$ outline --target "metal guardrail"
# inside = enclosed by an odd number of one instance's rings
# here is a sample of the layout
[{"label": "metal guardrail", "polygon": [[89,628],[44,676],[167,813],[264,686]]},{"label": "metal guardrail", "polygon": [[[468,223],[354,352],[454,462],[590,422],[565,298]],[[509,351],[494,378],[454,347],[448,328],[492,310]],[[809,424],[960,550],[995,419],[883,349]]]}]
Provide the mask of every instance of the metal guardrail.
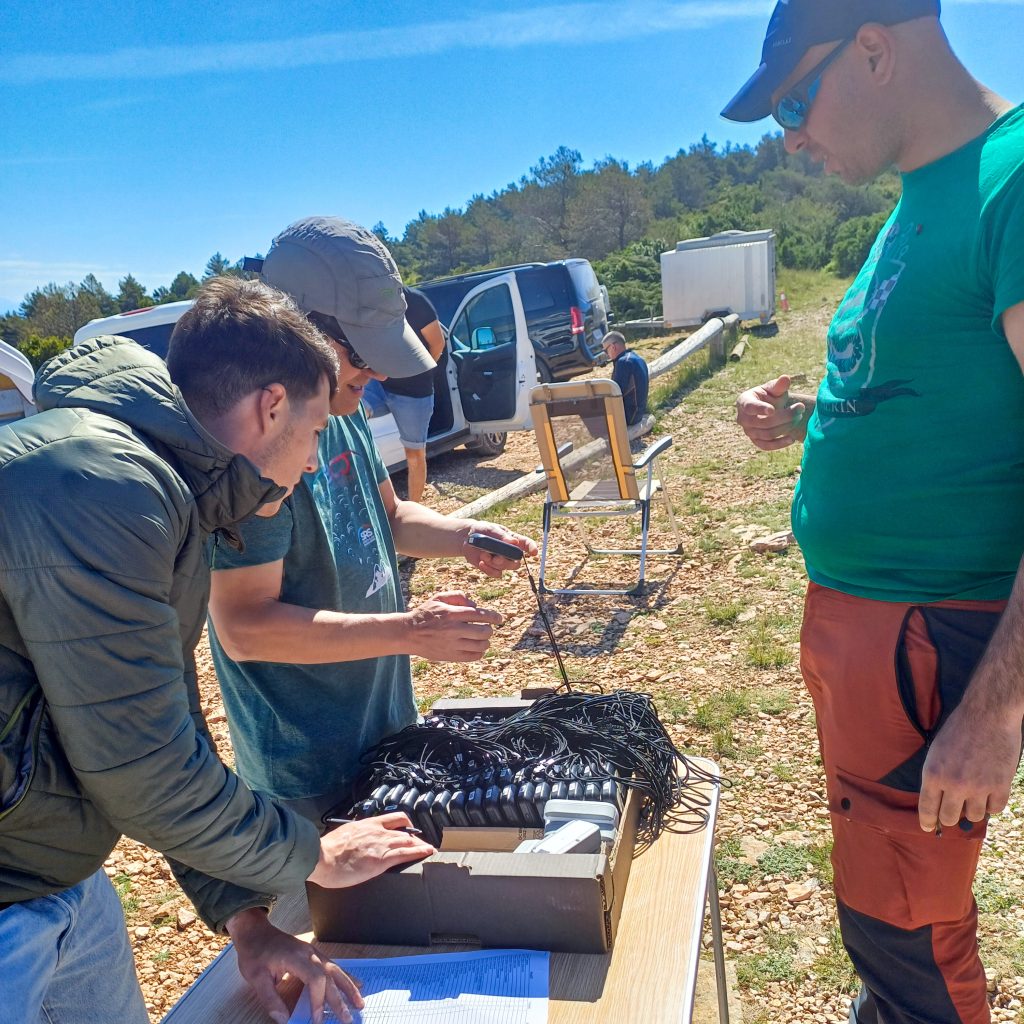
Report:
[{"label": "metal guardrail", "polygon": [[738,338],[739,316],[731,313],[726,319],[712,318],[697,331],[649,364],[649,372],[652,379],[677,368],[686,358],[705,348],[710,348],[712,362],[724,363],[727,340],[731,346]]}]

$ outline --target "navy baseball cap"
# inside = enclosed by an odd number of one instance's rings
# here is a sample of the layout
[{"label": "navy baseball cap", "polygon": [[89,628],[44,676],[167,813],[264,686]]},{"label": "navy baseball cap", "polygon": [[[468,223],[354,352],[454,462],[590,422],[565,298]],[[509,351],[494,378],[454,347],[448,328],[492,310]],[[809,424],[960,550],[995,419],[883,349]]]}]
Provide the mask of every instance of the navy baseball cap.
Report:
[{"label": "navy baseball cap", "polygon": [[797,66],[809,48],[817,44],[853,38],[860,27],[868,22],[890,25],[940,13],[940,0],[779,0],[771,17],[763,46],[760,66],[721,113],[724,118],[740,122],[754,122],[771,114],[771,97]]}]

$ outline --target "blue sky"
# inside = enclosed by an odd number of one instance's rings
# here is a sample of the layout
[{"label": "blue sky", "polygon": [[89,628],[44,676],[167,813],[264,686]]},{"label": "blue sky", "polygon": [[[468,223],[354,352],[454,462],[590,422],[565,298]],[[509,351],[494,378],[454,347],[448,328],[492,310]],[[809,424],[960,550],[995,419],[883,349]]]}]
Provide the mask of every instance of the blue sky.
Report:
[{"label": "blue sky", "polygon": [[[716,141],[755,142],[769,125],[730,125],[717,112],[756,65],[772,0],[636,0],[507,4],[446,0],[347,0],[221,0],[217,3],[100,0],[78,5],[11,0],[0,11],[0,311],[17,306],[28,290],[51,281],[79,281],[91,271],[111,290],[130,271],[150,290],[183,269],[198,274],[215,250],[232,259],[266,250],[273,235],[292,220],[313,213],[333,213],[371,225],[381,220],[396,235],[423,209],[434,213],[509,184],[563,143],[580,151],[587,166],[606,156],[656,164],[706,134]],[[978,77],[1013,101],[1024,100],[1024,0],[945,0],[943,19],[956,51]]]}]

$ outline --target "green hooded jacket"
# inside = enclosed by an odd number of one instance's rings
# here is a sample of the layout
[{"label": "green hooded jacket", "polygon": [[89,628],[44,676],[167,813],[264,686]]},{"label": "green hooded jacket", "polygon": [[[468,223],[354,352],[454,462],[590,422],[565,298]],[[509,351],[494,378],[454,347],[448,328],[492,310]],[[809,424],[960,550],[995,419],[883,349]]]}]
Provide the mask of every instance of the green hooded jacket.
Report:
[{"label": "green hooded jacket", "polygon": [[0,902],[19,901],[69,888],[99,869],[122,833],[168,855],[183,887],[209,926],[220,929],[232,912],[270,902],[262,893],[283,893],[300,887],[319,857],[316,827],[246,788],[215,756],[201,713],[193,653],[205,620],[210,585],[204,545],[212,531],[229,527],[282,493],[244,457],[226,450],[193,418],[159,358],[125,338],[105,337],[86,342],[46,363],[36,380],[35,399],[42,413],[0,428]]}]

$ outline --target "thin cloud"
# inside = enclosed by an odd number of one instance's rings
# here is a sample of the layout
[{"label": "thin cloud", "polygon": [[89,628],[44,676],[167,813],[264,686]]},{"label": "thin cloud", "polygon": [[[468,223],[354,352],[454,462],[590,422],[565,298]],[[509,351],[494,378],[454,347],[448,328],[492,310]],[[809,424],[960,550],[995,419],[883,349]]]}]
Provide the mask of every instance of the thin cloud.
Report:
[{"label": "thin cloud", "polygon": [[152,102],[152,98],[141,95],[129,95],[127,96],[111,96],[85,102],[79,105],[78,111],[82,113],[104,113],[132,108]]},{"label": "thin cloud", "polygon": [[[361,61],[391,59],[475,48],[506,49],[544,45],[583,45],[593,43],[598,31],[602,42],[612,43],[666,33],[698,29],[749,18],[765,19],[770,9],[769,0],[676,0],[640,0],[634,3],[574,3],[407,26],[248,42],[201,45],[122,48],[96,54],[40,52],[10,55],[0,63],[0,82],[24,85],[50,81],[157,79],[189,75],[281,70]],[[947,0],[947,6],[986,6],[1024,8],[1024,0]]]},{"label": "thin cloud", "polygon": [[734,0],[719,2],[690,1],[673,3],[645,2],[630,4],[579,3],[385,29],[323,34],[257,42],[125,48],[97,54],[37,53],[8,56],[0,65],[0,81],[24,85],[63,80],[168,78],[194,74],[267,71],[434,54],[457,49],[512,49],[535,45],[581,45],[595,42],[595,26],[599,26],[601,41],[609,43],[670,32],[696,29],[755,16],[764,17],[767,6],[762,0]]}]

